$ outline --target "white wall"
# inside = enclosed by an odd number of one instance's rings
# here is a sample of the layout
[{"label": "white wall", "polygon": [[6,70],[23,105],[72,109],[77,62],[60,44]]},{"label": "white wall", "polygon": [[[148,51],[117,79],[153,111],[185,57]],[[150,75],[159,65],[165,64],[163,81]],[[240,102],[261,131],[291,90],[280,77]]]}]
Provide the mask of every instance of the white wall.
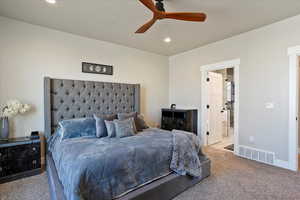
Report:
[{"label": "white wall", "polygon": [[[200,66],[204,65],[237,58],[241,58],[240,75],[240,123],[239,127],[240,139],[239,144],[275,152],[277,159],[288,160],[288,82],[289,81],[287,47],[300,45],[300,15],[286,20],[187,52],[170,57],[168,66],[168,58],[166,57],[110,43],[98,41],[13,20],[0,17],[0,104],[9,99],[18,99],[26,103],[32,104],[35,108],[33,112],[25,116],[15,118],[13,126],[15,130],[10,136],[21,136],[28,135],[31,130],[43,130],[44,125],[43,118],[43,76],[49,76],[59,78],[134,83],[142,83],[142,111],[146,116],[149,122],[159,123],[160,117],[160,108],[167,106],[171,103],[175,103],[180,107],[195,107],[199,109],[201,101],[201,93]],[[81,61],[86,61],[114,65],[114,76],[96,75],[81,73]],[[265,109],[265,102],[274,102],[276,107],[272,110]],[[254,136],[255,142],[250,144],[249,136]]]},{"label": "white wall", "polygon": [[[44,131],[43,102],[43,77],[48,76],[58,78],[130,83],[140,83],[142,88],[142,111],[145,115],[147,120],[152,124],[160,123],[160,109],[168,105],[168,75],[168,58],[166,57],[110,43],[90,39],[62,32],[28,24],[6,18],[0,17],[0,103],[3,103],[9,99],[18,99],[25,103],[28,103],[34,106],[34,111],[26,116],[18,117],[13,120],[13,131],[10,136],[12,137],[29,135],[31,130]],[[85,74],[81,72],[81,62],[84,61],[114,65],[114,75],[112,76]]]},{"label": "white wall", "polygon": [[[170,103],[174,103],[182,107],[191,106],[199,108],[201,101],[201,85],[200,66],[238,58],[241,58],[240,75],[240,105],[239,144],[265,150],[275,152],[277,159],[288,161],[288,102],[289,66],[287,52],[288,47],[295,46],[300,44],[300,15],[292,18],[246,33],[174,56],[170,57]],[[264,107],[266,102],[274,102],[276,107],[272,110],[268,110]],[[254,136],[254,143],[250,143],[249,136]]]}]

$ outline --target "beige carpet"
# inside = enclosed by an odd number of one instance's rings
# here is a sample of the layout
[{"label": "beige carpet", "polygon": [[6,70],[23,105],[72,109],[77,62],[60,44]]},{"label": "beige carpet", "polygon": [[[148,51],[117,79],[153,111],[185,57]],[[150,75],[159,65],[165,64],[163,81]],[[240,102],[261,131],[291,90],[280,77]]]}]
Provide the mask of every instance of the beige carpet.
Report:
[{"label": "beige carpet", "polygon": [[[300,200],[300,173],[296,173],[251,161],[233,156],[231,153],[210,148],[205,150],[207,154],[212,160],[212,175],[197,185],[178,196],[174,200],[278,200]],[[49,194],[46,175],[45,173],[41,175],[5,184],[0,185],[0,200],[49,200]]]}]

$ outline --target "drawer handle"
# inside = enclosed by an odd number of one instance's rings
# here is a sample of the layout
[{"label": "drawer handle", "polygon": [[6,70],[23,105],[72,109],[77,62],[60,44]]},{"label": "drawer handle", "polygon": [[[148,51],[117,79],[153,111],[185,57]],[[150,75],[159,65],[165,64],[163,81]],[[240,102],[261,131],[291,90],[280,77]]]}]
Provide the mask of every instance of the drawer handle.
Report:
[{"label": "drawer handle", "polygon": [[36,147],[33,147],[32,150],[35,151],[36,151]]},{"label": "drawer handle", "polygon": [[38,162],[35,160],[33,160],[32,163],[35,164]]},{"label": "drawer handle", "polygon": [[0,167],[0,171],[1,173],[3,169],[1,168],[3,167]]},{"label": "drawer handle", "polygon": [[0,158],[2,155],[2,153],[0,153]]}]

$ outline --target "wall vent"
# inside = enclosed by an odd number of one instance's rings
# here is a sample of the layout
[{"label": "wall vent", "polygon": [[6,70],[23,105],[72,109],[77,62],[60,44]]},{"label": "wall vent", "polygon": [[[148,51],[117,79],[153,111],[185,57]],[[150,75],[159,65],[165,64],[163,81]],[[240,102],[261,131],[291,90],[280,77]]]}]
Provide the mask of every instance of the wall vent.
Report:
[{"label": "wall vent", "polygon": [[239,147],[239,151],[238,152],[239,156],[249,159],[253,160],[267,164],[274,165],[275,159],[275,154],[274,152],[270,152],[262,150],[240,145]]}]

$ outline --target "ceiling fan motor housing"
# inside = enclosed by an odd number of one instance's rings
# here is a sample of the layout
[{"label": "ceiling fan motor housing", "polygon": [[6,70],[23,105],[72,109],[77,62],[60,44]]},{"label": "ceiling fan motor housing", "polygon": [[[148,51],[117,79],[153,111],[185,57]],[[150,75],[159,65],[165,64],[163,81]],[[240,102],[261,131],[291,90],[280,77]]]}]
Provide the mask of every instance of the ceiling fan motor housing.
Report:
[{"label": "ceiling fan motor housing", "polygon": [[156,8],[160,11],[165,12],[163,1],[164,0],[156,0]]}]

